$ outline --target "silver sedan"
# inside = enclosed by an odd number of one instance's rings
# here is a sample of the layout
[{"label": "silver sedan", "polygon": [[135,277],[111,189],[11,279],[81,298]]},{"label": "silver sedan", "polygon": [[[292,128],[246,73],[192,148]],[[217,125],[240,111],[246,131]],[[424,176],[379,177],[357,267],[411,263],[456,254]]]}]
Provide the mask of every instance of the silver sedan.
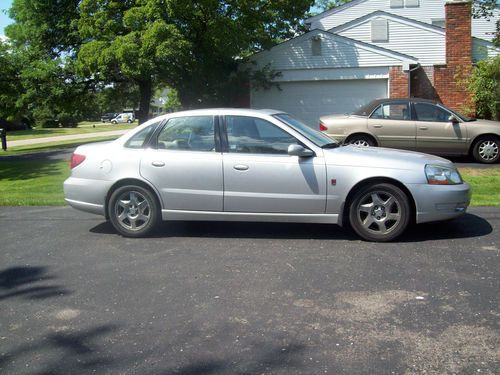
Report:
[{"label": "silver sedan", "polygon": [[341,146],[325,135],[303,124],[282,112],[270,110],[212,109],[173,113],[151,120],[113,142],[84,145],[76,149],[71,160],[72,174],[64,183],[65,200],[74,208],[105,216],[121,235],[138,237],[150,234],[161,220],[200,220],[328,223],[351,226],[360,237],[372,241],[390,241],[401,235],[411,222],[420,223],[454,218],[464,213],[470,202],[470,189],[451,162],[431,155],[390,149]]}]

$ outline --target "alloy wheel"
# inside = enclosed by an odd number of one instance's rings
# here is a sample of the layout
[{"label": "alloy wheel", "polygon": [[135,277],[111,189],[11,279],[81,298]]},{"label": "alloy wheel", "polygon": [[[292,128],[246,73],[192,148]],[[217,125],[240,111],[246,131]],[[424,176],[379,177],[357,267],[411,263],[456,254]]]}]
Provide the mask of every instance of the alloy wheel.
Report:
[{"label": "alloy wheel", "polygon": [[133,231],[139,231],[148,225],[151,219],[151,208],[149,203],[145,196],[141,192],[134,190],[130,190],[122,193],[115,203],[114,212],[116,218],[119,225],[128,230]]}]

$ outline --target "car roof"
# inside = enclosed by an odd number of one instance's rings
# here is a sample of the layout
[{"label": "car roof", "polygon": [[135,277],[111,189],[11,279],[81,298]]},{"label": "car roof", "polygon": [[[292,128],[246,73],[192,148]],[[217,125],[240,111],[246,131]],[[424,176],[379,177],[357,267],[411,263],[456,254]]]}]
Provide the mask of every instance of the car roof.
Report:
[{"label": "car roof", "polygon": [[439,104],[439,102],[435,100],[419,98],[386,98],[382,99],[378,99],[374,100],[363,106],[354,112],[353,115],[362,116],[369,116],[379,105],[391,102],[406,101],[411,101],[415,103],[424,103]]},{"label": "car roof", "polygon": [[163,119],[173,117],[183,116],[204,115],[229,115],[227,114],[236,115],[272,115],[285,113],[283,111],[272,109],[257,109],[235,108],[207,108],[205,109],[198,109],[182,111],[169,113],[155,118],[158,119]]}]

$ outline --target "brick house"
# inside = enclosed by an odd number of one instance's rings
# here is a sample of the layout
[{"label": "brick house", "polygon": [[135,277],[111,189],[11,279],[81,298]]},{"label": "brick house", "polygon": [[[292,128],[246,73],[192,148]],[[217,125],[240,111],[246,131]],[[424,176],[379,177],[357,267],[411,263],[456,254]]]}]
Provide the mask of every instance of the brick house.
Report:
[{"label": "brick house", "polygon": [[251,108],[272,108],[284,110],[314,126],[321,115],[350,112],[376,98],[413,96],[439,100],[454,109],[461,110],[469,98],[459,83],[459,78],[469,72],[474,62],[500,54],[491,42],[500,13],[497,9],[492,19],[471,19],[471,2],[460,0],[354,0],[341,6],[306,20],[309,32],[252,56],[251,62],[259,68],[266,66],[281,73],[274,80],[279,85],[267,90],[251,87],[249,100]]}]

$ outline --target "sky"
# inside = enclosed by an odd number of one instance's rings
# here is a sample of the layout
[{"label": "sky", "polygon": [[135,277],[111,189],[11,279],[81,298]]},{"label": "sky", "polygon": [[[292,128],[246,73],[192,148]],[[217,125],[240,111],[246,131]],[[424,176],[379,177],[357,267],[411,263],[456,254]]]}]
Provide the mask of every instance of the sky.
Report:
[{"label": "sky", "polygon": [[5,14],[5,10],[8,10],[11,6],[12,0],[0,0],[0,35],[5,35],[4,30],[5,26],[6,26],[12,22],[12,20]]}]

